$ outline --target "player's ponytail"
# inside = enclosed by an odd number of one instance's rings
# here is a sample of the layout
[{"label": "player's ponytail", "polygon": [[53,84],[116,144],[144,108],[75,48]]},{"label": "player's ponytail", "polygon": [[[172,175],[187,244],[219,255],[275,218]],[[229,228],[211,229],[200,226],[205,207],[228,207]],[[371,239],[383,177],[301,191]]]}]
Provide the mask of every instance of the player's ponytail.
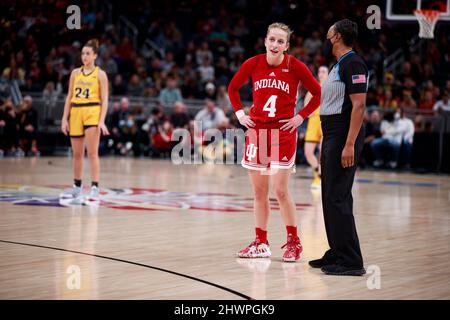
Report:
[{"label": "player's ponytail", "polygon": [[92,39],[88,41],[85,45],[85,47],[91,47],[95,54],[97,54],[99,49],[99,41],[96,39]]}]

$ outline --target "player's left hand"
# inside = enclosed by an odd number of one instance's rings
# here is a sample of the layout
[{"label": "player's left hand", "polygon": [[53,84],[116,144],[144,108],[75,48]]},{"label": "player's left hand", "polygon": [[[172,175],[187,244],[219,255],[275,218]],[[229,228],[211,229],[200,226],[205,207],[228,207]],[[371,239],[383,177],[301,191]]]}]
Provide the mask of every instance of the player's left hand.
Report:
[{"label": "player's left hand", "polygon": [[98,126],[100,131],[102,135],[107,136],[109,135],[109,132],[105,124],[105,123],[102,122],[98,124],[100,125]]},{"label": "player's left hand", "polygon": [[281,122],[286,122],[280,129],[283,131],[288,131],[291,133],[295,130],[303,123],[304,119],[298,114],[293,117],[294,118],[282,120],[278,121]]},{"label": "player's left hand", "polygon": [[352,145],[346,144],[343,149],[341,157],[341,163],[344,169],[345,168],[352,167],[354,164],[354,146]]}]

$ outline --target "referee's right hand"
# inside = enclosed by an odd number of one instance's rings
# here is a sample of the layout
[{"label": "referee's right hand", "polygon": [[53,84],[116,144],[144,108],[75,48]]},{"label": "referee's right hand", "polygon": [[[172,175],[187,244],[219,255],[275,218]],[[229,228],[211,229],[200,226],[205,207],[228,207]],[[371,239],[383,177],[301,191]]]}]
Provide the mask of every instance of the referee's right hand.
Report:
[{"label": "referee's right hand", "polygon": [[343,149],[341,156],[341,164],[343,168],[348,168],[353,166],[354,164],[354,146],[352,145],[346,144]]}]

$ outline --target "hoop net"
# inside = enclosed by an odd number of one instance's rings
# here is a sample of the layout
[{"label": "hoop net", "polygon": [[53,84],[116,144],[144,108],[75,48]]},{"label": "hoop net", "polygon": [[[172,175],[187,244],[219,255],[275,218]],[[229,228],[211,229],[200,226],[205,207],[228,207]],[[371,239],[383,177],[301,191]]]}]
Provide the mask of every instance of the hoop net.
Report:
[{"label": "hoop net", "polygon": [[419,37],[422,38],[426,38],[430,39],[434,38],[434,30],[436,23],[439,19],[440,13],[441,15],[440,11],[436,10],[415,10],[414,13],[418,21],[420,26]]}]

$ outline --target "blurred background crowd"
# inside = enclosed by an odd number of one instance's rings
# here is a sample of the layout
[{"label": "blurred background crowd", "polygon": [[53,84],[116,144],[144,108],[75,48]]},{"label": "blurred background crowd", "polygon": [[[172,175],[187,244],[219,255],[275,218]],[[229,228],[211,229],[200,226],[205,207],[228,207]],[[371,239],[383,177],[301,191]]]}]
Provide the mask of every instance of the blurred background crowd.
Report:
[{"label": "blurred background crowd", "polygon": [[[73,3],[65,0],[23,1],[5,0],[0,5],[0,156],[37,155],[41,152],[50,153],[61,145],[68,146],[58,129],[71,70],[81,65],[80,49],[89,38],[97,38],[100,42],[97,64],[107,72],[110,84],[111,103],[107,120],[112,136],[102,139],[101,154],[168,157],[173,144],[170,137],[178,127],[194,131],[194,120],[202,120],[202,130],[217,128],[222,131],[240,128],[227,95],[227,86],[231,78],[245,60],[253,55],[265,52],[264,41],[267,26],[274,21],[286,22],[294,29],[289,52],[306,63],[315,75],[319,66],[334,64],[322,54],[326,32],[335,21],[345,17],[356,21],[359,26],[359,41],[355,49],[364,57],[371,72],[365,121],[367,136],[361,166],[393,168],[427,167],[426,160],[414,155],[438,151],[439,162],[444,162],[450,87],[449,33],[438,25],[434,40],[417,40],[418,22],[401,24],[384,21],[381,30],[370,30],[365,27],[366,8],[375,1],[349,1],[347,6],[323,0],[289,1],[255,1],[245,0],[212,2],[196,0],[176,1],[140,1],[133,4],[121,1],[96,1],[79,4],[82,15],[82,30],[66,29],[66,8]],[[298,164],[304,162],[302,145],[306,122],[299,130]],[[251,88],[248,83],[241,91],[242,100],[251,105]],[[300,92],[297,108],[302,108],[305,92]]]}]

